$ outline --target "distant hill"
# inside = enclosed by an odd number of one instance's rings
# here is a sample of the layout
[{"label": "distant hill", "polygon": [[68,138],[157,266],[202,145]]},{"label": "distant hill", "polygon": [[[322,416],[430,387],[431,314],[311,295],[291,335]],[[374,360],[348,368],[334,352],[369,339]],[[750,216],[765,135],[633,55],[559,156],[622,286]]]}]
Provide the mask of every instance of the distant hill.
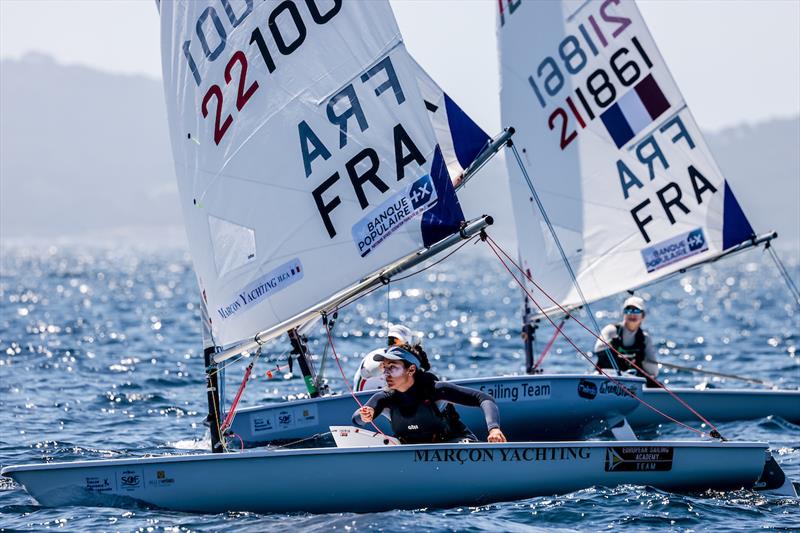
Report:
[{"label": "distant hill", "polygon": [[0,64],[0,238],[108,235],[118,230],[128,236],[135,226],[141,238],[159,239],[158,226],[182,224],[166,123],[164,97],[160,81],[144,77],[110,74],[82,67],[60,65],[45,55],[31,54],[18,61],[4,59]]},{"label": "distant hill", "polygon": [[[31,54],[20,60],[0,60],[0,240],[49,239],[68,236],[86,240],[115,238],[159,242],[166,236],[184,243],[161,82],[147,77],[111,74],[82,67],[61,65],[41,54]],[[800,116],[733,128],[706,135],[719,163],[734,186],[734,190],[758,229],[777,229],[783,246],[800,247]],[[514,239],[502,159],[497,158],[465,188],[464,205],[470,213],[486,212],[495,215],[502,240]],[[487,206],[486,198],[500,198]],[[752,204],[761,204],[761,209],[747,208]],[[762,208],[766,199],[770,209]]]}]

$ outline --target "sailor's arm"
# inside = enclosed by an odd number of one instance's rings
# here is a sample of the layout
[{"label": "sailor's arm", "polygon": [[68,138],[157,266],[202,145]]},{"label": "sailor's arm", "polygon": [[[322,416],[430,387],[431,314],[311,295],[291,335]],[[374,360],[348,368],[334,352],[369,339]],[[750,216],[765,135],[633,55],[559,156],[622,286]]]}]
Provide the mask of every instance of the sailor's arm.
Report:
[{"label": "sailor's arm", "polygon": [[642,365],[644,370],[653,377],[657,376],[659,371],[654,342],[652,338],[649,334],[645,333],[645,348],[644,359]]},{"label": "sailor's arm", "polygon": [[380,391],[375,394],[360,408],[355,410],[351,418],[354,424],[362,426],[371,422],[382,413],[385,406],[384,401],[386,397],[386,393],[384,391]]},{"label": "sailor's arm", "polygon": [[505,438],[500,430],[499,421],[499,410],[495,401],[492,397],[484,392],[478,390],[460,386],[447,382],[436,382],[435,388],[437,400],[444,400],[456,404],[477,407],[479,406],[483,412],[489,432],[489,442],[505,442]]},{"label": "sailor's arm", "polygon": [[606,350],[607,350],[611,340],[616,334],[616,326],[613,324],[607,324],[601,331],[600,337],[604,340],[598,339],[595,344],[593,352],[597,354]]}]

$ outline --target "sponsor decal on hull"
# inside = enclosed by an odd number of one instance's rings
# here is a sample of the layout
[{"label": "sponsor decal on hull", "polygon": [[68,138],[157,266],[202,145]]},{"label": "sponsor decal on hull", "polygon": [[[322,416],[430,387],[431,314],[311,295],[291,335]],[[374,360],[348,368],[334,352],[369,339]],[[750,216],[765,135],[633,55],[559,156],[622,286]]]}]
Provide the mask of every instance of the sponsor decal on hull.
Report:
[{"label": "sponsor decal on hull", "polygon": [[413,462],[419,462],[452,463],[459,464],[483,462],[531,462],[576,461],[589,460],[592,448],[583,447],[501,448],[497,449],[485,448],[462,448],[451,449],[415,450]]},{"label": "sponsor decal on hull", "polygon": [[521,383],[510,385],[499,384],[493,385],[481,385],[479,390],[490,395],[498,402],[510,402],[540,400],[546,400],[550,398],[552,388],[550,382],[538,382],[536,383]]},{"label": "sponsor decal on hull", "polygon": [[605,471],[612,472],[655,471],[670,471],[672,468],[674,450],[672,447],[656,446],[644,446],[642,447],[611,447],[606,450]]},{"label": "sponsor decal on hull", "polygon": [[288,408],[272,409],[250,414],[251,431],[255,435],[284,431],[296,428],[308,427],[319,423],[318,411],[316,405],[311,404],[304,406]]},{"label": "sponsor decal on hull", "polygon": [[585,379],[581,379],[578,384],[578,395],[583,398],[588,399],[593,399],[597,396],[598,392],[597,385],[593,382]]},{"label": "sponsor decal on hull", "polygon": [[117,488],[121,491],[133,492],[143,487],[144,483],[144,477],[142,471],[139,469],[127,469],[117,473]]}]

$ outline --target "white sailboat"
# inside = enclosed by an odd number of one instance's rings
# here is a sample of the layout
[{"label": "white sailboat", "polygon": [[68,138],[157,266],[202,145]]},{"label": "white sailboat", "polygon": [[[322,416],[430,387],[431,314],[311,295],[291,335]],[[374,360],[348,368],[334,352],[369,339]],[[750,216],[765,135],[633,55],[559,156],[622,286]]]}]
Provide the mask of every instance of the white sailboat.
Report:
[{"label": "white sailboat", "polygon": [[[557,2],[501,3],[499,34],[502,80],[502,122],[518,131],[514,137],[516,157],[506,158],[521,266],[531,279],[526,282],[528,309],[523,321],[530,338],[545,316],[556,317],[617,293],[634,290],[664,278],[751,247],[769,244],[775,233],[756,234],[729,183],[724,178],[633,0],[565,0]],[[725,421],[779,416],[791,422],[800,423],[800,390],[674,388],[674,392],[710,420]],[[691,420],[695,415],[660,388],[645,388],[640,397],[677,420]],[[627,418],[634,427],[663,422],[663,416],[641,405]],[[529,372],[533,364],[531,344],[527,346]]]},{"label": "white sailboat", "polygon": [[[453,380],[457,384],[485,391],[493,396],[503,409],[503,425],[506,436],[512,440],[562,440],[588,438],[606,430],[638,407],[639,402],[601,376],[588,374],[564,374],[556,376],[483,376],[479,378]],[[306,380],[310,397],[306,399],[275,402],[238,409],[224,430],[235,437],[235,443],[250,447],[273,443],[291,442],[315,436],[319,442],[332,442],[328,427],[349,419],[355,405],[351,396],[320,391],[321,372],[317,370],[300,336],[292,336],[300,369]],[[416,62],[414,73],[452,184],[457,192],[513,132],[506,131],[492,140],[438,85]],[[456,406],[460,416],[480,439],[487,436],[480,410]],[[642,387],[642,381],[627,376],[618,379],[631,391],[638,393]],[[595,398],[589,399],[579,393],[583,386],[599,391]],[[358,393],[359,402],[364,402],[372,395],[373,391]],[[382,431],[388,431],[388,423],[383,419],[377,422]],[[227,410],[224,393],[220,399],[221,411]],[[391,281],[391,275],[385,272],[381,277],[383,282]]]},{"label": "white sailboat", "polygon": [[[296,1],[223,3],[181,0],[161,3],[164,81],[179,187],[198,280],[211,316],[211,331],[217,344],[235,346],[217,353],[207,352],[209,360],[221,361],[335,309],[337,304],[380,282],[380,276],[481,230],[490,222],[484,217],[465,225],[414,76],[413,64],[405,49],[388,2]],[[782,487],[786,480],[765,443],[648,441],[398,445],[379,440],[378,446],[285,450],[281,449],[11,466],[1,472],[19,482],[43,505],[153,506],[182,511],[332,512],[471,505],[572,491],[594,485],[645,484],[672,490]],[[354,470],[383,473],[392,480],[392,490],[379,491],[351,474]],[[405,216],[376,234],[375,229],[399,211]],[[213,371],[209,372],[211,415],[215,415]]]}]

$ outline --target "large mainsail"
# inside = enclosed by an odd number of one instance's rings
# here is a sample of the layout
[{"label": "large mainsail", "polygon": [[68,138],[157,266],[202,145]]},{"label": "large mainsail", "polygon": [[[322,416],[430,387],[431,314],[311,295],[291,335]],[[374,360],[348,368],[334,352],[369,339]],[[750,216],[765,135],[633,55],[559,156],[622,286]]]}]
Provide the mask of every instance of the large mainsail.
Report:
[{"label": "large mainsail", "polygon": [[206,2],[181,0],[161,3],[162,63],[171,137],[181,200],[196,273],[210,315],[215,344],[226,346],[293,319],[299,325],[306,311],[373,273],[455,232],[464,218],[419,87],[418,68],[405,49],[388,1],[346,2],[339,0]]},{"label": "large mainsail", "polygon": [[[634,3],[626,0],[527,2],[501,0],[498,21],[502,83],[502,124],[516,128],[515,141],[523,163],[541,199],[588,302],[648,283],[722,253],[753,237],[753,229],[716,164],[703,137]],[[508,156],[507,161],[521,260],[538,283],[563,306],[579,305],[581,300],[514,157]],[[535,293],[548,308],[553,305],[540,293]]]}]

